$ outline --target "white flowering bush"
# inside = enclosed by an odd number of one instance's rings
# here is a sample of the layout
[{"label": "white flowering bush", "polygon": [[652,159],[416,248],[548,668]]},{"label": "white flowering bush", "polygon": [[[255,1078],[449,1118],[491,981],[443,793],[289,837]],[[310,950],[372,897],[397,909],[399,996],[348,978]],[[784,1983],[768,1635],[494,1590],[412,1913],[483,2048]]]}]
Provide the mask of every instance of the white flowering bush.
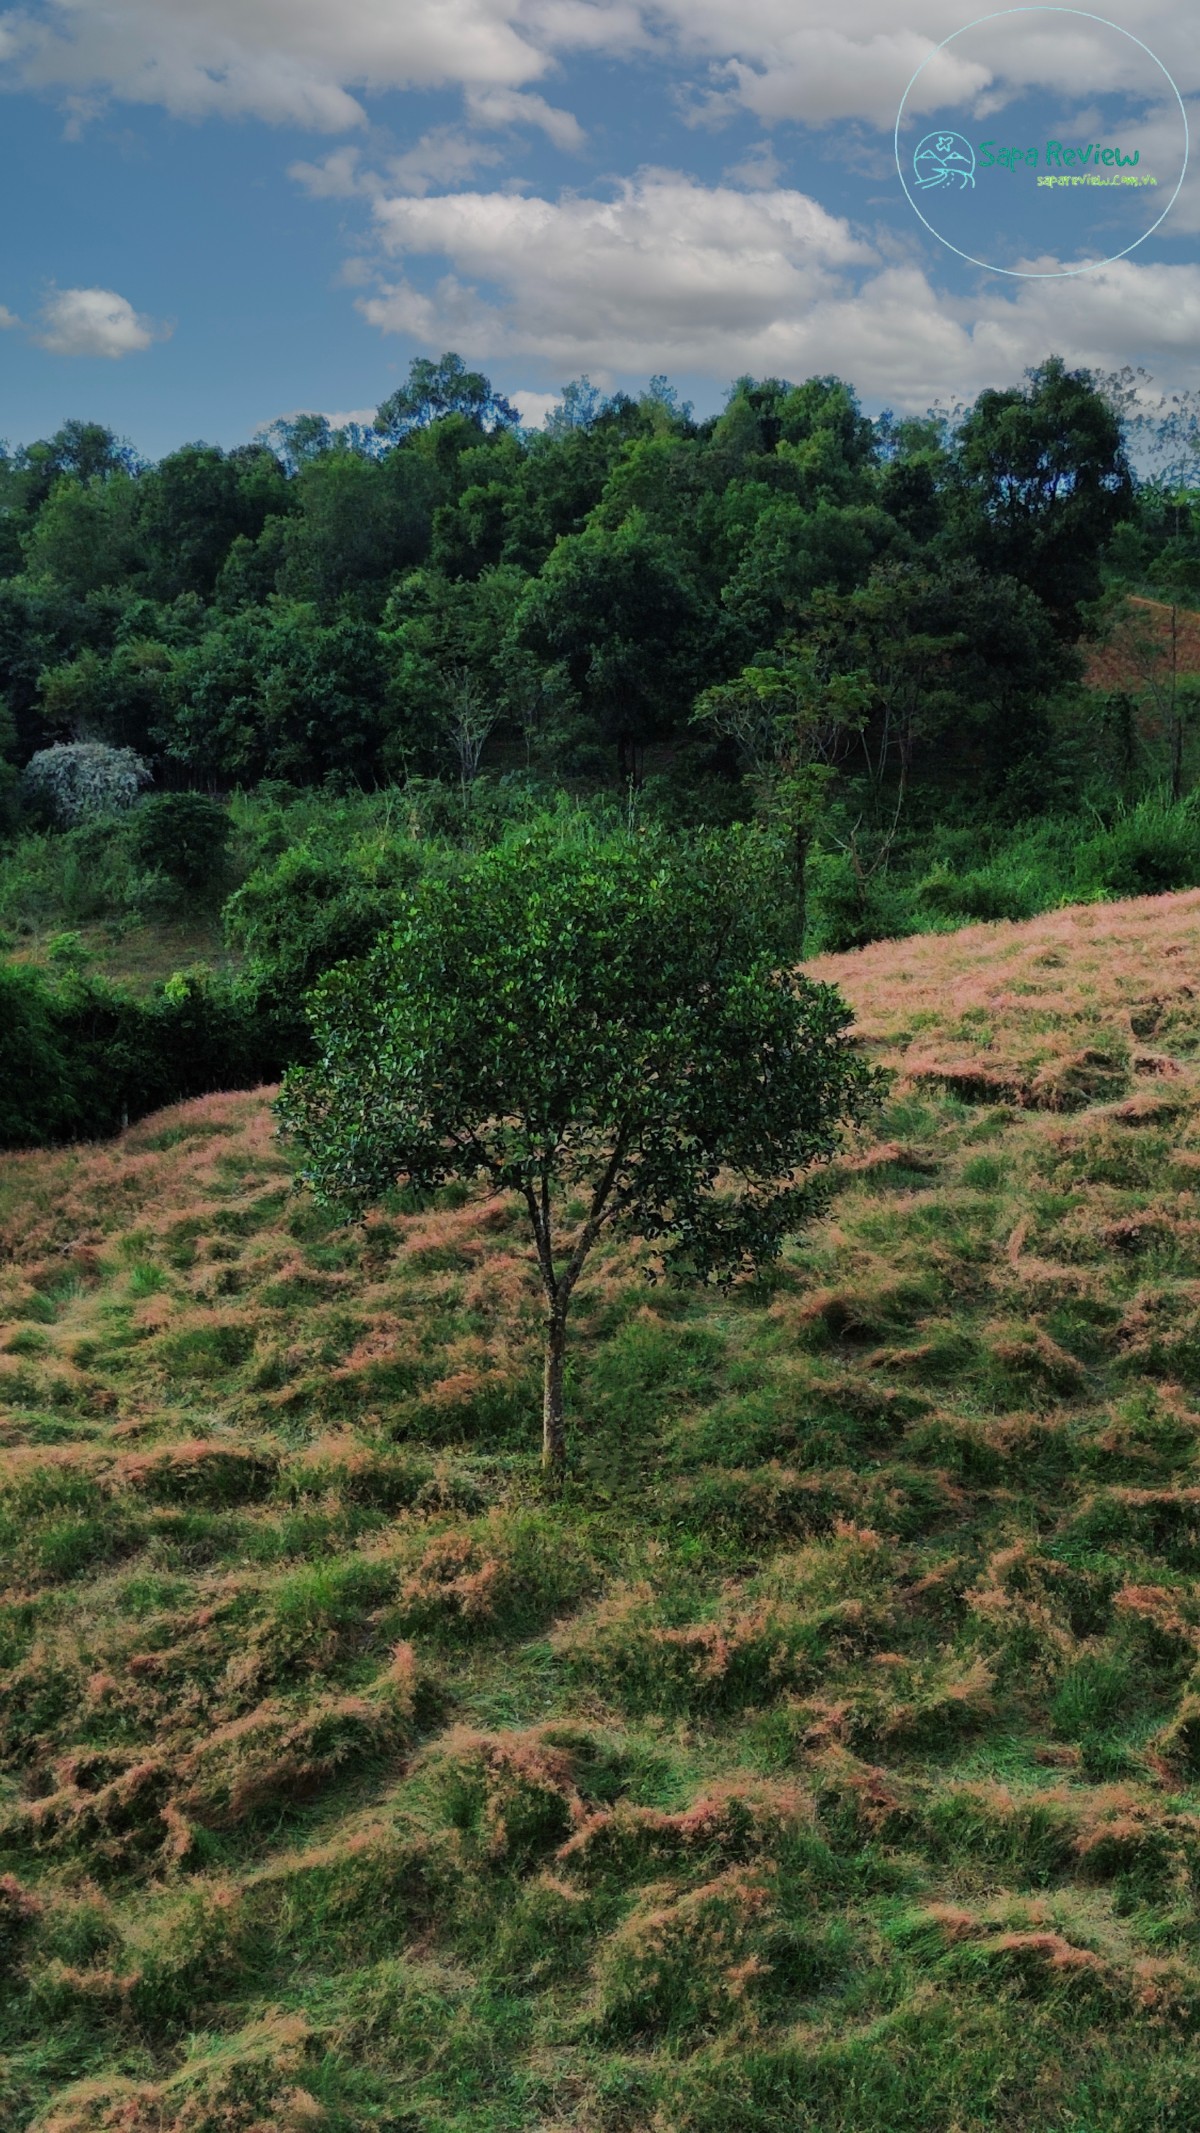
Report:
[{"label": "white flowering bush", "polygon": [[43,807],[60,827],[69,828],[86,821],[129,808],[151,776],[148,764],[133,751],[96,742],[59,743],[36,753],[26,767],[21,780],[22,796],[26,803]]}]

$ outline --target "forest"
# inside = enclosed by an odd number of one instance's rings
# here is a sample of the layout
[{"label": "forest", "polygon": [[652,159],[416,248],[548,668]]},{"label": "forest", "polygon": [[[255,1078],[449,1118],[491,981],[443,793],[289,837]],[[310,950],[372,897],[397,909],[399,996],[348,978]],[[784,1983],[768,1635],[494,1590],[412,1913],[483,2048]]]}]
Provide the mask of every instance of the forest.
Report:
[{"label": "forest", "polygon": [[837,951],[875,939],[1200,882],[1193,601],[1200,599],[1200,521],[1195,412],[1184,397],[1151,416],[1132,372],[1102,379],[1051,356],[1017,383],[923,417],[866,416],[844,380],[737,380],[720,415],[699,420],[662,377],[637,398],[573,381],[541,430],[527,430],[489,380],[454,355],[417,359],[368,429],[300,415],[229,451],[197,442],[148,465],[103,426],[78,420],[0,460],[0,981],[6,1004],[0,1139],[10,1144],[108,1130],[171,1097],[274,1077],[306,1044],[302,996],[323,968],[368,948],[388,921],[397,886],[557,812],[562,822],[659,826],[672,835],[753,820],[774,843],[798,949]]}]

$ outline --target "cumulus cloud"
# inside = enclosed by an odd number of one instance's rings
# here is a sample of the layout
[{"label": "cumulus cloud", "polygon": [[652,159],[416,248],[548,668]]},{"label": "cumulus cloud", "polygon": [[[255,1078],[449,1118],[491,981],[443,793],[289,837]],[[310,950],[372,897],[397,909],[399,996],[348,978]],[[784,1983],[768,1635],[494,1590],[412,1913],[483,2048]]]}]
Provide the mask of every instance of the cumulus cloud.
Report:
[{"label": "cumulus cloud", "polygon": [[622,50],[642,36],[638,16],[625,0],[575,0],[571,5],[538,5],[535,0],[340,0],[336,7],[327,0],[48,0],[44,14],[13,13],[0,30],[0,57],[20,86],[56,89],[76,98],[99,90],[187,115],[253,113],[266,119],[336,132],[365,122],[357,92],[457,84],[473,89],[518,89],[546,73],[555,49],[577,46]]},{"label": "cumulus cloud", "polygon": [[19,328],[22,322],[17,314],[13,313],[9,308],[0,304],[0,331],[6,331]]},{"label": "cumulus cloud", "polygon": [[289,424],[304,418],[311,418],[327,422],[331,430],[341,430],[354,426],[369,428],[374,422],[376,411],[375,407],[344,410],[316,410],[309,408],[293,408],[257,426],[253,435],[262,438],[278,423]]},{"label": "cumulus cloud", "polygon": [[[300,160],[291,165],[288,172],[312,197],[331,198],[373,197],[390,189],[421,196],[435,187],[464,183],[482,170],[495,167],[505,160],[505,151],[459,125],[445,124],[428,129],[409,149],[385,159],[383,171],[367,167],[357,146],[342,146],[315,162]],[[562,150],[578,152],[587,137],[572,113],[549,104],[541,95],[509,89],[469,90],[466,99],[467,115],[477,129],[510,131],[517,128],[537,128]]]},{"label": "cumulus cloud", "polygon": [[364,189],[364,176],[361,164],[361,151],[355,147],[341,147],[316,162],[299,160],[289,166],[289,176],[313,198],[351,198]]},{"label": "cumulus cloud", "polygon": [[[359,301],[366,317],[384,329],[436,337],[440,319],[463,336],[493,335],[514,352],[533,351],[576,368],[580,356],[603,361],[637,369],[642,348],[653,346],[663,358],[653,368],[702,365],[767,330],[781,310],[799,313],[824,291],[834,270],[875,259],[874,251],[840,219],[800,192],[707,188],[678,173],[649,171],[622,183],[612,201],[567,194],[557,201],[504,193],[451,193],[423,199],[379,198],[373,208],[384,248],[396,257],[433,256],[447,260],[452,270],[431,300],[404,278]],[[496,298],[479,295],[478,282],[495,285]],[[626,363],[621,350],[638,352]]]},{"label": "cumulus cloud", "polygon": [[[403,268],[357,301],[365,316],[383,332],[404,334],[427,346],[453,345],[478,360],[537,357],[558,373],[737,375],[839,373],[899,408],[922,409],[942,393],[970,393],[1013,376],[1055,348],[1071,362],[1116,369],[1128,359],[1131,318],[1137,318],[1139,359],[1182,379],[1200,381],[1200,266],[1142,265],[1133,259],[1073,279],[999,286],[958,297],[943,292],[915,260],[885,256],[803,193],[703,187],[677,174],[651,171],[623,184],[612,201],[459,192],[418,200],[381,197],[373,206],[384,243]],[[431,287],[419,284],[409,263],[425,256],[444,269]]]},{"label": "cumulus cloud", "polygon": [[[942,39],[963,28],[961,0],[922,0],[918,27],[897,24],[895,0],[842,0],[831,24],[827,0],[402,0],[193,0],[45,0],[40,12],[16,9],[0,21],[0,64],[19,85],[58,90],[76,115],[94,109],[91,99],[108,93],[190,115],[248,113],[334,132],[364,123],[363,93],[458,83],[479,100],[492,92],[522,92],[573,52],[652,53],[713,67],[719,84],[710,117],[743,105],[767,122],[793,118],[820,125],[854,117],[890,127],[904,84]],[[1016,79],[1035,64],[1072,91],[1107,85],[1095,74],[1097,39],[1080,24],[1026,17],[1018,36],[1008,25],[997,29]],[[1177,0],[1124,0],[1123,21],[1192,87],[1200,87],[1200,58]],[[938,55],[922,77],[916,109],[932,109],[939,95],[985,97],[988,69],[962,57],[962,46]],[[525,113],[563,147],[579,145],[573,116],[537,99],[542,110]]]},{"label": "cumulus cloud", "polygon": [[[965,27],[962,0],[924,0],[907,25],[897,22],[896,0],[840,0],[834,25],[826,0],[654,0],[653,16],[680,48],[718,60],[738,60],[759,75],[790,77],[785,95],[797,108],[778,114],[802,116],[812,123],[848,116],[874,117],[891,124],[902,87],[923,58]],[[1026,14],[1019,23],[994,19],[987,34],[994,57],[1018,80],[1045,79],[1075,93],[1124,85],[1129,50],[1083,22]],[[1122,25],[1154,50],[1166,65],[1195,83],[1200,77],[1200,63],[1187,19],[1174,0],[1127,0],[1121,11]],[[955,70],[965,64],[953,45],[938,64]],[[879,106],[880,71],[886,76],[888,102]],[[973,30],[970,45],[975,50],[982,40]],[[965,38],[956,45],[960,56],[968,46]]]},{"label": "cumulus cloud", "polygon": [[170,330],[137,313],[127,299],[111,291],[97,288],[76,288],[53,292],[41,309],[38,328],[33,337],[37,345],[53,354],[118,359],[147,348],[157,339],[167,338]]}]

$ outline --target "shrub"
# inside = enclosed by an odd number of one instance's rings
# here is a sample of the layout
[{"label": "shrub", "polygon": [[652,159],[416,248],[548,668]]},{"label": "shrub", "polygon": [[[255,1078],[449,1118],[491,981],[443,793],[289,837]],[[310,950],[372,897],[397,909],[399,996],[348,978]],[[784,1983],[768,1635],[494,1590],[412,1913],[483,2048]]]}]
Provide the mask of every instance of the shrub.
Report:
[{"label": "shrub", "polygon": [[0,964],[0,1146],[32,1145],[65,1137],[74,1123],[73,1091],[66,1061],[61,1048],[49,991],[33,971],[11,964]]},{"label": "shrub", "polygon": [[937,866],[920,885],[917,892],[922,909],[932,915],[958,921],[1023,920],[1033,915],[1039,905],[1038,882],[1031,876],[999,863],[990,867],[956,873],[944,866]]},{"label": "shrub", "polygon": [[1200,810],[1188,802],[1175,803],[1154,794],[1119,812],[1111,824],[1080,843],[1075,864],[1080,888],[1121,897],[1163,893],[1200,883]]},{"label": "shrub", "polygon": [[286,1030],[252,986],[221,977],[176,976],[147,999],[134,999],[95,978],[70,971],[58,985],[17,966],[0,964],[0,1147],[18,1147],[109,1135],[145,1113],[187,1097],[233,1087],[252,1087],[276,1078],[289,1057]]},{"label": "shrub", "polygon": [[212,895],[223,881],[232,826],[224,808],[206,795],[190,792],[154,794],[142,801],[135,811],[130,826],[130,844],[134,855],[145,869],[164,875],[174,888],[196,897]]},{"label": "shrub", "polygon": [[22,777],[22,796],[28,805],[46,814],[60,827],[70,827],[89,819],[121,811],[132,805],[140,788],[150,780],[149,766],[134,751],[86,741],[56,744],[33,755]]},{"label": "shrub", "polygon": [[914,930],[915,920],[899,887],[879,872],[868,875],[858,870],[847,852],[818,853],[811,863],[815,925],[815,948],[824,953],[840,953],[878,939],[900,937]]},{"label": "shrub", "polygon": [[225,906],[224,921],[229,941],[248,955],[258,973],[296,1002],[318,976],[343,960],[364,955],[398,913],[398,893],[416,878],[422,864],[414,847],[396,844],[367,848],[360,845],[348,852],[325,850],[307,838],[281,854],[272,865],[258,867]]}]

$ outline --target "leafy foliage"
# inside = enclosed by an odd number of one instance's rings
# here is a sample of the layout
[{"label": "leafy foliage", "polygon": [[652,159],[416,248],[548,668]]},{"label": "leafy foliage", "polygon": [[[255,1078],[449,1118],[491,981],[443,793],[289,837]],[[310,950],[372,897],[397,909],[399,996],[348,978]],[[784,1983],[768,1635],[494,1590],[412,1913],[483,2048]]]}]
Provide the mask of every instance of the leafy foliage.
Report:
[{"label": "leafy foliage", "polygon": [[175,887],[201,900],[219,888],[223,879],[232,828],[226,809],[200,793],[159,793],[143,800],[132,818],[130,843],[135,857],[148,870],[162,872]]},{"label": "leafy foliage", "polygon": [[40,805],[60,827],[67,827],[131,807],[150,774],[147,764],[130,749],[119,749],[100,742],[59,743],[34,755],[24,768],[23,785],[26,796],[35,805]]},{"label": "leafy foliage", "polygon": [[[863,1116],[877,1090],[844,1041],[850,1014],[835,994],[782,967],[769,849],[749,835],[707,836],[689,850],[650,836],[568,844],[544,827],[500,846],[445,879],[423,874],[401,899],[396,927],[365,963],[332,973],[317,986],[312,1005],[317,1061],[287,1077],[280,1116],[305,1156],[305,1176],[324,1201],[358,1214],[402,1183],[424,1194],[453,1179],[486,1178],[493,1190],[519,1193],[526,1203],[550,1315],[547,1357],[547,1461],[561,1459],[561,1375],[552,1389],[570,1297],[590,1249],[607,1229],[659,1243],[670,1269],[721,1280],[770,1261],[815,1205],[810,1171],[836,1153],[840,1124]],[[587,1213],[564,1231],[563,1203],[578,1194]]]}]

